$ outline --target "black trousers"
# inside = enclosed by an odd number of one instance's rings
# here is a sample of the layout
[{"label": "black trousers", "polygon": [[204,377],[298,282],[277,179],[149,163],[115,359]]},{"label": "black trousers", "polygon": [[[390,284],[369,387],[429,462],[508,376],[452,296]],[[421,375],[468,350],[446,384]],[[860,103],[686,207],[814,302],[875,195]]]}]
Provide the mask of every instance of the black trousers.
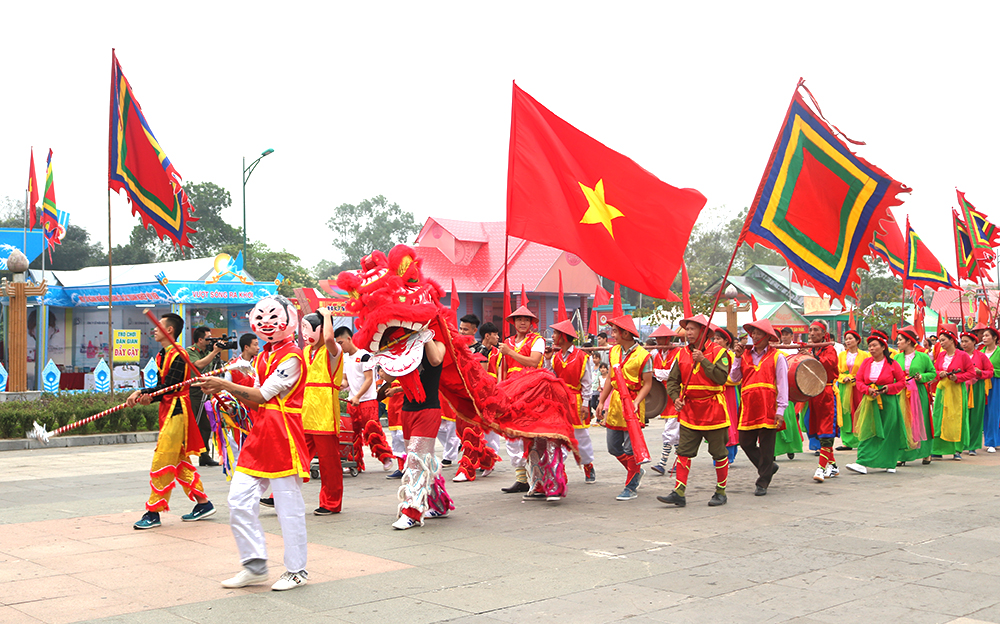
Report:
[{"label": "black trousers", "polygon": [[758,470],[758,476],[756,486],[765,488],[769,486],[774,470],[776,429],[759,428],[761,429],[739,430],[739,445],[746,455]]}]

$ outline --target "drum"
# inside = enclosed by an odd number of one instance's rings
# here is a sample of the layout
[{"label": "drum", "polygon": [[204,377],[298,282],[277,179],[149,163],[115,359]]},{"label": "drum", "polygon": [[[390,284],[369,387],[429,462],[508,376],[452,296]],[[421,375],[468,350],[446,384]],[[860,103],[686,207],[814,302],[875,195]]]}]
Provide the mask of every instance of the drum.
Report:
[{"label": "drum", "polygon": [[652,382],[651,388],[644,401],[645,409],[645,416],[647,420],[660,415],[666,408],[668,397],[664,383],[661,382],[654,378]]},{"label": "drum", "polygon": [[827,373],[820,361],[809,355],[795,353],[795,354],[785,356],[788,366],[788,398],[789,402],[799,403],[806,402],[811,398],[817,396],[822,393],[827,383]]}]

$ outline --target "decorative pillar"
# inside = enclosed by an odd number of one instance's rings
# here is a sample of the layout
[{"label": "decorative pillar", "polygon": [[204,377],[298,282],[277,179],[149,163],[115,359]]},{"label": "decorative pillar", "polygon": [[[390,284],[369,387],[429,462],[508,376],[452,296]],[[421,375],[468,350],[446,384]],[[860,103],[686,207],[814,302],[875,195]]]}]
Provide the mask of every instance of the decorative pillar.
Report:
[{"label": "decorative pillar", "polygon": [[7,338],[9,363],[10,367],[8,385],[8,392],[27,392],[27,298],[44,296],[47,287],[44,278],[40,284],[26,284],[25,273],[28,268],[28,260],[21,251],[15,250],[9,256],[7,262],[8,269],[13,272],[13,282],[8,282],[5,277],[0,283],[0,289],[9,299],[10,319]]}]

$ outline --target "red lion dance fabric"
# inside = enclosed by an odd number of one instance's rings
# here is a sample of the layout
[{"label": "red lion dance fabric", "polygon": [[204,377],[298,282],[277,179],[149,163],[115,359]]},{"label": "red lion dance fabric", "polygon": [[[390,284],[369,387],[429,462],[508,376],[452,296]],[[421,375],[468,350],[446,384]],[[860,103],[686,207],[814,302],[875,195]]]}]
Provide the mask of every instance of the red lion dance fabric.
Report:
[{"label": "red lion dance fabric", "polygon": [[376,363],[389,374],[399,379],[407,397],[418,402],[424,398],[417,371],[423,355],[423,345],[430,340],[439,340],[447,349],[440,381],[440,394],[455,410],[460,419],[493,430],[509,438],[545,438],[559,440],[577,452],[577,444],[572,424],[570,395],[564,383],[545,369],[525,370],[498,384],[481,366],[481,356],[474,356],[468,348],[473,339],[459,334],[455,312],[439,303],[444,291],[439,284],[421,275],[419,260],[410,246],[396,245],[387,255],[377,250],[361,260],[361,270],[340,273],[337,285],[351,294],[347,309],[357,317],[354,342],[372,353]]}]

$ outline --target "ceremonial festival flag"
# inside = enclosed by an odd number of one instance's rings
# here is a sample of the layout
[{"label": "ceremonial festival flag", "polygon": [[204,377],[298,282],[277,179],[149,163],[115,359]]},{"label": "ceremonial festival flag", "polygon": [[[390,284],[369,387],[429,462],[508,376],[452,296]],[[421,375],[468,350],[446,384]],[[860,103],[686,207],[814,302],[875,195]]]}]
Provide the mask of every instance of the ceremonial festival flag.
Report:
[{"label": "ceremonial festival flag", "polygon": [[616,281],[614,288],[613,307],[612,318],[617,318],[624,315],[623,307],[621,299],[620,286]]},{"label": "ceremonial festival flag", "polygon": [[759,307],[758,302],[753,294],[751,294],[750,301],[752,319],[753,323],[757,321],[757,311]]},{"label": "ceremonial festival flag", "polygon": [[952,288],[957,286],[953,279],[940,262],[926,246],[912,228],[907,217],[907,258],[906,271],[903,277],[904,288],[908,288],[912,285],[923,285],[928,286],[936,290],[942,288]]},{"label": "ceremonial festival flag", "polygon": [[869,267],[864,257],[876,232],[886,228],[882,222],[892,220],[890,208],[903,203],[896,195],[910,190],[877,167],[854,154],[837,135],[842,133],[824,120],[813,97],[816,113],[806,104],[799,91],[800,87],[809,93],[800,80],[771,153],[741,237],[750,245],[761,244],[776,251],[786,259],[797,282],[814,287],[821,297],[825,294],[840,300],[853,292],[860,278],[856,270]]},{"label": "ceremonial festival flag", "polygon": [[32,147],[30,159],[28,185],[28,205],[26,205],[28,229],[32,231],[36,223],[36,206],[39,200],[39,194],[37,186],[37,181],[33,156],[33,149]]},{"label": "ceremonial festival flag", "polygon": [[58,223],[59,218],[54,189],[54,182],[52,160],[53,153],[50,148],[47,159],[46,174],[46,179],[41,220],[46,245],[49,250],[51,255],[51,251],[55,245],[61,243],[59,236]]},{"label": "ceremonial festival flag", "polygon": [[891,223],[883,223],[885,232],[876,232],[868,248],[875,254],[887,262],[892,273],[901,279],[905,273],[906,253],[906,245],[897,223],[894,217]]},{"label": "ceremonial festival flag", "polygon": [[990,315],[991,317],[989,306],[986,300],[981,297],[978,301],[978,314],[977,323],[986,325],[990,325]]},{"label": "ceremonial festival flag", "polygon": [[450,306],[450,311],[457,313],[460,305],[460,301],[458,293],[456,289],[454,278],[453,277],[451,281]]},{"label": "ceremonial festival flag", "polygon": [[[677,272],[693,226],[707,199],[696,190],[676,188],[661,181],[631,160],[580,131],[548,110],[514,84],[513,91],[508,179],[507,231],[509,235],[558,248],[576,254],[595,272],[647,295],[676,302],[669,288]],[[658,240],[654,243],[648,240],[653,227]],[[656,228],[668,219],[672,227]]]},{"label": "ceremonial festival flag", "polygon": [[182,186],[182,178],[160,146],[149,126],[115,55],[112,50],[112,71],[109,148],[109,188],[117,192],[125,190],[134,215],[139,213],[144,228],[152,227],[160,238],[168,237],[178,247],[192,246],[187,236],[194,232],[192,225],[197,219],[192,216],[192,206]]},{"label": "ceremonial festival flag", "polygon": [[981,281],[989,277],[988,273],[993,263],[984,259],[979,259],[973,249],[971,238],[967,225],[958,216],[957,212],[953,208],[953,222],[955,241],[957,269],[957,278],[975,281]]},{"label": "ceremonial festival flag", "polygon": [[848,325],[850,329],[857,331],[855,316],[855,308],[852,304],[851,306],[848,319]]},{"label": "ceremonial festival flag", "polygon": [[599,325],[597,321],[596,307],[607,305],[610,300],[611,294],[599,284],[598,284],[595,291],[594,300],[591,312],[591,318],[588,327],[588,334],[597,334]]},{"label": "ceremonial festival flag", "polygon": [[959,205],[962,211],[968,231],[973,252],[978,260],[992,261],[996,258],[992,249],[1000,244],[1000,233],[993,224],[989,222],[985,215],[977,210],[973,205],[966,200],[964,193],[956,189]]}]

